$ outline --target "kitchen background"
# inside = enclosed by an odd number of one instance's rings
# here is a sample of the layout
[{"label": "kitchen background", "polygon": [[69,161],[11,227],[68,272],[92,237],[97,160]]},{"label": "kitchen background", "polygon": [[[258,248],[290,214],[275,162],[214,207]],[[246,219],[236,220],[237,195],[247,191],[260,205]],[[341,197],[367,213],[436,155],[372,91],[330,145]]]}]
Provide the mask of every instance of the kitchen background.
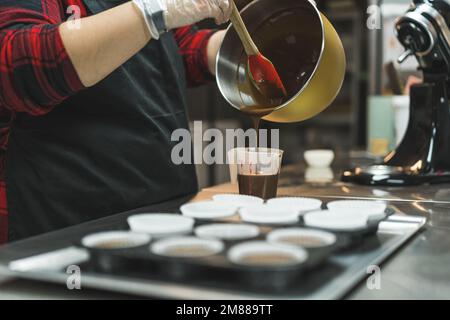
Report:
[{"label": "kitchen background", "polygon": [[[265,121],[262,127],[267,129],[274,128],[280,130],[280,148],[289,152],[285,154],[284,164],[303,162],[303,152],[308,149],[326,148],[334,150],[337,156],[353,151],[370,149],[372,131],[368,130],[371,117],[375,118],[373,107],[382,110],[377,105],[369,106],[371,100],[370,96],[379,95],[391,95],[383,65],[390,61],[394,61],[403,52],[393,32],[393,24],[396,17],[405,12],[411,0],[316,0],[319,9],[328,17],[341,37],[347,57],[347,68],[346,77],[340,94],[331,106],[317,117],[301,123],[287,124],[272,124]],[[203,121],[203,131],[210,127],[221,129],[250,128],[251,123],[248,117],[242,115],[231,107],[222,97],[215,83],[188,90],[188,99],[191,121]],[[201,188],[229,181],[228,167],[224,165],[198,165],[197,171]],[[401,72],[401,78],[405,83],[408,76],[415,73],[416,64],[413,58],[398,68]],[[376,18],[379,12],[381,19],[381,29],[368,29],[367,24],[368,17]],[[242,8],[251,1],[247,0],[236,0],[238,7]],[[375,12],[367,9],[372,5],[377,5],[380,10]],[[204,24],[199,27],[209,27],[212,25]]]}]

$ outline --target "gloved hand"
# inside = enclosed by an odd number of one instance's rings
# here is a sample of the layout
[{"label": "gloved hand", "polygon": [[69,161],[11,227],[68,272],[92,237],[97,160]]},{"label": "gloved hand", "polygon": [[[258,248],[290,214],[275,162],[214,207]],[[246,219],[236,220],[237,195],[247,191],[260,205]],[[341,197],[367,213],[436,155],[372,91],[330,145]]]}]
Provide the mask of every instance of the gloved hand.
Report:
[{"label": "gloved hand", "polygon": [[217,24],[225,23],[229,18],[233,9],[232,0],[133,0],[133,2],[142,14],[146,22],[149,31],[154,39],[158,39],[162,29],[165,31],[195,23],[207,18],[214,18]]},{"label": "gloved hand", "polygon": [[169,30],[172,29],[188,25],[195,23],[207,18],[214,18],[217,24],[221,24],[228,21],[232,10],[231,0],[161,0],[166,3],[167,9],[164,14],[166,25]]}]

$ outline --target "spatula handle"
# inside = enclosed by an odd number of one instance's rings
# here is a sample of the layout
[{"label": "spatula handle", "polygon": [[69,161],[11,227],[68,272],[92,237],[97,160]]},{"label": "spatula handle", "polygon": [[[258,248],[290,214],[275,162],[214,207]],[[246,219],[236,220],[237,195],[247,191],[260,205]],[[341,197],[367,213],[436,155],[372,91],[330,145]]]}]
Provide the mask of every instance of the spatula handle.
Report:
[{"label": "spatula handle", "polygon": [[232,7],[232,13],[230,19],[244,47],[244,49],[247,55],[256,55],[260,53],[257,47],[251,37],[234,2],[234,0],[230,0]]}]

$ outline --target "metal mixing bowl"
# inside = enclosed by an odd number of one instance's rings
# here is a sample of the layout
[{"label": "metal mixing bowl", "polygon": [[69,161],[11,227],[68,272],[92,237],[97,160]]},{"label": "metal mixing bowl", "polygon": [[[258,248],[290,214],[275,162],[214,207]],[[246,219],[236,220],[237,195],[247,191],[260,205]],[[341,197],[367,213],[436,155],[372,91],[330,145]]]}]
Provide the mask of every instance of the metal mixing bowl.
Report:
[{"label": "metal mixing bowl", "polygon": [[[295,31],[295,41],[300,41],[305,44],[305,50],[315,56],[315,63],[309,76],[301,81],[288,100],[263,119],[275,122],[296,122],[308,119],[320,113],[330,105],[340,90],[345,75],[346,63],[344,50],[340,39],[334,28],[325,16],[319,12],[315,5],[308,0],[255,0],[242,10],[241,15],[250,33],[263,55],[266,55],[268,49],[264,46],[277,38],[289,39]],[[248,107],[263,105],[264,99],[250,82],[246,67],[247,56],[234,28],[230,26],[227,30],[225,37],[217,58],[216,72],[218,85],[222,94],[229,103],[238,110]],[[273,61],[283,80],[283,73],[298,71],[283,67],[284,61],[278,61],[278,66],[270,55],[266,56]],[[285,61],[295,61],[296,57],[288,52],[277,52],[283,56]]]}]

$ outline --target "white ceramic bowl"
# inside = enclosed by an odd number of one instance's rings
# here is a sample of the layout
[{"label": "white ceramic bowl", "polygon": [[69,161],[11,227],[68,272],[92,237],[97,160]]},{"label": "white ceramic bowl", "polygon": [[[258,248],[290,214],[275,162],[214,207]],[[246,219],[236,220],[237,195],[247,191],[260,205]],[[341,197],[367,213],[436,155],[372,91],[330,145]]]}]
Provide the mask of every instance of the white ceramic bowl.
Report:
[{"label": "white ceramic bowl", "polygon": [[[286,245],[273,244],[263,241],[252,241],[236,245],[228,251],[228,259],[232,262],[239,265],[243,265],[251,267],[282,267],[300,264],[304,263],[308,258],[308,253],[303,249],[298,247]],[[265,264],[256,262],[252,263],[243,261],[244,258],[256,255],[280,255],[288,257],[293,261],[289,263],[285,263],[281,262],[280,264],[272,263]]]},{"label": "white ceramic bowl", "polygon": [[335,155],[333,151],[331,150],[309,150],[304,153],[304,157],[306,162],[309,167],[317,167],[324,168],[329,167],[332,163],[334,159]]},{"label": "white ceramic bowl", "polygon": [[155,237],[178,235],[187,234],[193,231],[194,219],[176,214],[141,214],[139,215],[130,216],[127,220],[131,230],[135,232],[150,234]]},{"label": "white ceramic bowl", "polygon": [[286,225],[295,224],[299,222],[299,210],[292,208],[270,206],[265,204],[263,205],[258,205],[243,207],[239,211],[241,218],[244,222],[259,224],[280,225]]},{"label": "white ceramic bowl", "polygon": [[333,182],[334,178],[334,174],[332,169],[329,167],[307,167],[305,173],[305,178],[306,182],[317,183],[328,183]]},{"label": "white ceramic bowl", "polygon": [[310,198],[296,197],[284,197],[278,198],[271,199],[267,201],[267,205],[275,207],[291,208],[297,210],[301,213],[306,213],[304,212],[315,210],[319,210],[322,205],[322,201],[317,199]]},{"label": "white ceramic bowl", "polygon": [[[280,244],[294,245],[303,247],[308,248],[317,248],[330,246],[336,243],[337,239],[335,235],[331,233],[324,231],[307,229],[299,228],[288,228],[284,229],[280,229],[270,232],[267,236],[267,241],[271,243]],[[283,239],[290,238],[290,237],[307,238],[313,238],[318,240],[322,242],[322,245],[309,244],[304,244],[300,245],[288,242]]]},{"label": "white ceramic bowl", "polygon": [[[154,243],[151,247],[151,252],[157,255],[176,258],[198,258],[205,257],[213,255],[220,253],[224,249],[224,245],[221,241],[217,240],[206,239],[202,239],[195,237],[178,237],[176,238],[170,238],[164,239]],[[198,247],[203,249],[196,253],[191,251],[193,247]],[[172,250],[179,250],[179,252],[175,254]]]},{"label": "white ceramic bowl", "polygon": [[181,206],[180,210],[184,216],[193,218],[198,219],[217,219],[224,218],[232,216],[236,214],[238,210],[238,205],[231,203],[208,201],[204,201],[202,202],[198,202],[186,204]]},{"label": "white ceramic bowl", "polygon": [[82,245],[87,248],[111,250],[118,249],[128,249],[143,246],[149,243],[151,239],[150,235],[130,232],[124,231],[111,231],[109,232],[105,232],[88,235],[81,240]]},{"label": "white ceramic bowl", "polygon": [[195,228],[195,233],[199,238],[214,239],[224,240],[231,241],[251,239],[257,237],[260,232],[258,227],[253,225],[239,224],[211,224],[205,225]]}]

